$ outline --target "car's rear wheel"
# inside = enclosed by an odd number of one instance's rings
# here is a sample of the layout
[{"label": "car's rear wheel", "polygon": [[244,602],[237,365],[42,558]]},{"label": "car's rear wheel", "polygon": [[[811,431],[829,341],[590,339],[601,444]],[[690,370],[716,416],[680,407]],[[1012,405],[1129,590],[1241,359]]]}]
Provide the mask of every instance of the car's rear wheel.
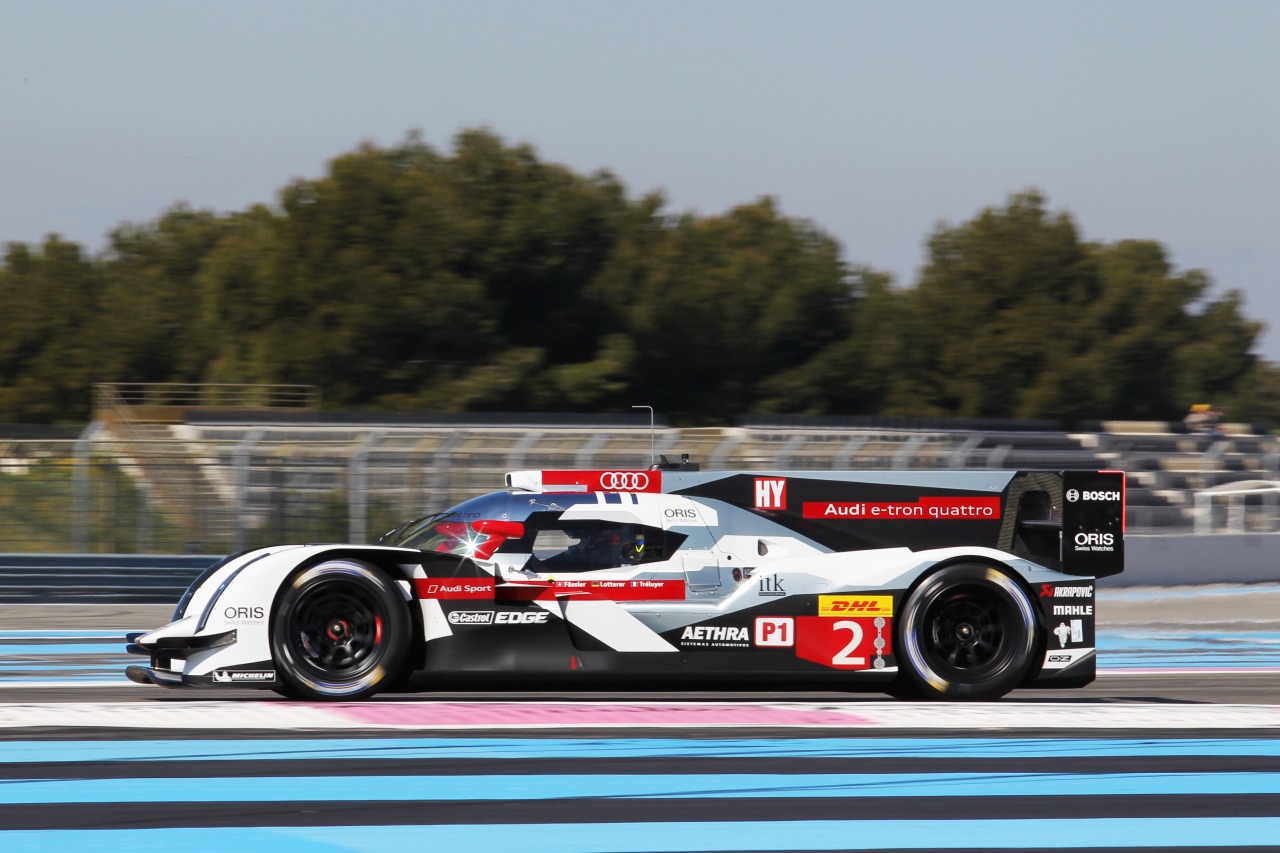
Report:
[{"label": "car's rear wheel", "polygon": [[308,568],[295,575],[277,601],[270,644],[278,672],[278,689],[287,695],[310,700],[360,699],[374,693],[398,675],[409,643],[410,632],[406,605],[395,584],[378,568],[355,561],[329,561]]},{"label": "car's rear wheel", "polygon": [[908,597],[898,621],[898,655],[902,672],[895,686],[897,694],[934,699],[983,700],[1001,697],[1021,683],[1033,661],[1036,644],[1036,619],[1033,605],[1023,588],[1009,575],[993,567],[977,564],[950,565],[927,577]]}]

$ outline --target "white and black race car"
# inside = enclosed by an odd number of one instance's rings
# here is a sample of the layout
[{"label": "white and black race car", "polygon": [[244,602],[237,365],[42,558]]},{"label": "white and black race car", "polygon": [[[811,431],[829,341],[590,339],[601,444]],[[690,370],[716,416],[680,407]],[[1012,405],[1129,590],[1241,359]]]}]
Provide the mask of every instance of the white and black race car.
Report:
[{"label": "white and black race car", "polygon": [[264,548],[227,557],[204,572],[183,596],[169,625],[129,637],[128,651],[150,657],[150,665],[127,668],[131,681],[166,686],[209,685],[263,687],[310,700],[353,699],[432,676],[559,679],[588,684],[629,679],[814,683],[930,698],[991,700],[1019,687],[1077,687],[1095,679],[1094,578],[1123,571],[1124,474],[1117,471],[909,471],[879,472],[680,470],[528,471],[508,473],[505,488],[398,527],[376,545],[297,545]]}]

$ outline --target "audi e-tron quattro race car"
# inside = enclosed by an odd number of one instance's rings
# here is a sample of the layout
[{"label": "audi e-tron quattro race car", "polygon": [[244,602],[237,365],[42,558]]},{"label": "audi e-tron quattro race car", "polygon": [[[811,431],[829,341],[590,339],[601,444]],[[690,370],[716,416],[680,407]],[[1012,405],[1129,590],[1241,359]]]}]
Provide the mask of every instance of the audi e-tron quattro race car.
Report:
[{"label": "audi e-tron quattro race car", "polygon": [[349,700],[436,676],[594,681],[690,679],[817,683],[926,698],[991,700],[1019,687],[1077,687],[1095,679],[1094,578],[1122,572],[1125,481],[1121,471],[919,471],[859,472],[670,470],[520,471],[507,474],[505,488],[400,526],[375,545],[335,544],[269,547],[229,556],[207,569],[183,596],[169,625],[129,637],[128,651],[150,657],[150,665],[127,668],[131,681],[167,686],[214,685],[265,688],[308,700]]}]

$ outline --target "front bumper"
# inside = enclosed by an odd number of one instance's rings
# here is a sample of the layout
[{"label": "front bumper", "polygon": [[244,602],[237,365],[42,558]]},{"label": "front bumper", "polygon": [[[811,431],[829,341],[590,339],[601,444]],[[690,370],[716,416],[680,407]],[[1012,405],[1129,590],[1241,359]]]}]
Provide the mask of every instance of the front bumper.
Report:
[{"label": "front bumper", "polygon": [[[171,688],[193,686],[229,686],[270,689],[276,685],[274,666],[270,661],[233,661],[219,667],[208,659],[237,644],[238,632],[233,630],[199,636],[170,631],[171,625],[152,632],[134,632],[126,635],[126,653],[150,657],[150,666],[132,665],[125,668],[125,676],[134,683]],[[200,674],[192,674],[201,661]]]}]

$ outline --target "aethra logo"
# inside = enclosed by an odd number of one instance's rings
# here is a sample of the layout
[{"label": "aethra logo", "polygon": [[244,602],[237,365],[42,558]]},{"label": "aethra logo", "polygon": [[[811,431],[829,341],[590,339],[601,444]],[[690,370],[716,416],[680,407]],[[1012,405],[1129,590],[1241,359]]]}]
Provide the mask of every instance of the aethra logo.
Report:
[{"label": "aethra logo", "polygon": [[600,485],[603,490],[614,491],[642,491],[648,488],[650,480],[648,474],[644,472],[603,472],[600,477]]},{"label": "aethra logo", "polygon": [[755,508],[763,510],[785,510],[787,505],[786,492],[786,480],[779,478],[755,478]]}]

